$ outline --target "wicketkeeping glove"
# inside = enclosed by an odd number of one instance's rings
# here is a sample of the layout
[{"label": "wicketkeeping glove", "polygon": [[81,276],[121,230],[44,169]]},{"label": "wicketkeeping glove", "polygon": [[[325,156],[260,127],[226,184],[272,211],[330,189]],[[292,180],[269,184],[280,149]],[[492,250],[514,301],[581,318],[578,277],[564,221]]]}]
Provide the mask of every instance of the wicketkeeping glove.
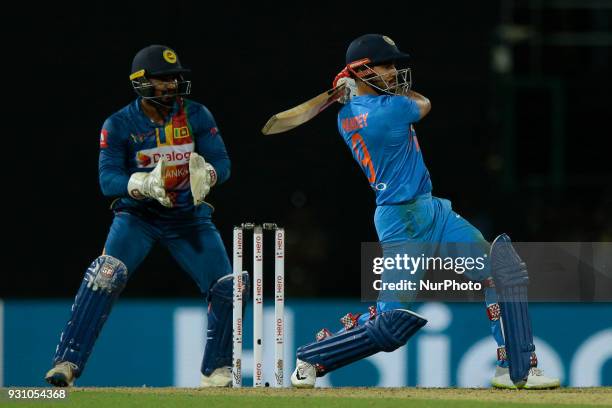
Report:
[{"label": "wicketkeeping glove", "polygon": [[357,86],[355,80],[351,77],[347,67],[346,67],[337,74],[334,80],[332,85],[334,88],[344,83],[346,83],[345,94],[338,99],[339,103],[346,104],[352,97],[357,95]]},{"label": "wicketkeeping glove", "polygon": [[140,200],[146,198],[151,198],[156,200],[166,207],[172,207],[172,201],[165,191],[163,174],[164,176],[166,163],[164,159],[161,159],[152,172],[137,172],[132,174],[128,182],[128,194],[133,198]]},{"label": "wicketkeeping glove", "polygon": [[194,205],[197,206],[205,202],[205,197],[209,192],[211,187],[215,185],[217,180],[217,174],[213,166],[205,161],[203,157],[192,151],[189,161],[190,183]]}]

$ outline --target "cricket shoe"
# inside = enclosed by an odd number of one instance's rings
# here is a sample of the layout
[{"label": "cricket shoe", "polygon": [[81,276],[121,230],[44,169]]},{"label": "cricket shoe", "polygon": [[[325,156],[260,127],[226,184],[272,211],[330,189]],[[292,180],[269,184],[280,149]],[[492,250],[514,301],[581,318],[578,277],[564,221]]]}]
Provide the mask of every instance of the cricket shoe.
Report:
[{"label": "cricket shoe", "polygon": [[296,367],[291,377],[291,382],[293,387],[300,388],[313,388],[315,384],[316,378],[316,370],[313,365],[298,359],[297,358]]},{"label": "cricket shoe", "polygon": [[494,388],[509,389],[515,389],[519,388],[524,389],[551,389],[560,387],[560,379],[545,376],[542,370],[536,367],[532,367],[530,368],[527,380],[524,385],[517,387],[512,381],[509,374],[509,368],[505,368],[497,366],[494,376],[491,383]]},{"label": "cricket shoe", "polygon": [[49,370],[45,376],[45,380],[50,384],[57,387],[64,387],[73,386],[75,378],[75,373],[78,368],[78,366],[73,363],[66,361],[57,364],[50,370]]},{"label": "cricket shoe", "polygon": [[231,387],[232,383],[232,370],[230,366],[226,366],[215,369],[210,376],[201,375],[201,380],[200,387]]}]

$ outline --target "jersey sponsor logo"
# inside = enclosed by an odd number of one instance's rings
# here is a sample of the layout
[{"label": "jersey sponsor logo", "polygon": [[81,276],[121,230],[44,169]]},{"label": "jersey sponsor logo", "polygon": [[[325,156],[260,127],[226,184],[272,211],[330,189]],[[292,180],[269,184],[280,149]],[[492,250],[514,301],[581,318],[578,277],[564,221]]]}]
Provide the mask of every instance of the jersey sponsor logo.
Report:
[{"label": "jersey sponsor logo", "polygon": [[101,131],[100,138],[100,148],[107,148],[108,146],[108,132],[106,129],[102,129]]},{"label": "jersey sponsor logo", "polygon": [[359,163],[367,177],[370,184],[374,184],[376,181],[376,173],[374,169],[370,154],[364,141],[362,137],[359,133],[355,133],[351,138],[351,148],[355,158]]},{"label": "jersey sponsor logo", "polygon": [[183,126],[185,127],[181,127],[175,128],[173,129],[174,133],[174,139],[178,139],[185,138],[190,136],[189,130],[187,126]]},{"label": "jersey sponsor logo", "polygon": [[144,168],[150,167],[152,160],[151,156],[141,152],[137,152],[137,156],[136,160],[139,168]]},{"label": "jersey sponsor logo", "polygon": [[188,164],[191,153],[194,147],[193,142],[188,144],[173,145],[167,146],[162,146],[150,149],[139,150],[136,154],[136,163],[139,168],[150,168],[155,167],[162,158],[166,160],[169,165],[173,165]]},{"label": "jersey sponsor logo", "polygon": [[164,177],[164,185],[167,190],[175,190],[184,189],[189,186],[189,169],[188,164],[181,164],[174,166],[169,166],[165,168]]},{"label": "jersey sponsor logo", "polygon": [[164,177],[172,179],[177,179],[185,177],[189,175],[189,171],[187,166],[186,165],[182,165],[180,166],[174,166],[166,167],[166,170],[164,174]]},{"label": "jersey sponsor logo", "polygon": [[354,131],[368,126],[367,123],[367,119],[370,112],[365,112],[367,113],[362,114],[352,117],[343,119],[341,122],[342,129],[346,132]]}]

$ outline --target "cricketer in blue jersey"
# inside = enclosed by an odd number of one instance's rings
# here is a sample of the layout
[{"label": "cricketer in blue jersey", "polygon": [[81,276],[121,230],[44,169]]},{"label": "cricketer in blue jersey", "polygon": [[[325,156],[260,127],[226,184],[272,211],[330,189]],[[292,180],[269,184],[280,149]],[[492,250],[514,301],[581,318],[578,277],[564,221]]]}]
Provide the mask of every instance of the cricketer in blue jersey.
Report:
[{"label": "cricketer in blue jersey", "polygon": [[[545,377],[538,367],[527,310],[526,288],[528,280],[526,267],[512,248],[508,235],[502,234],[490,245],[478,230],[453,210],[450,201],[432,196],[432,185],[415,130],[415,125],[429,113],[431,105],[429,100],[411,89],[411,69],[395,67],[408,60],[409,56],[401,52],[388,36],[368,34],[353,40],[347,51],[346,66],[334,80],[334,87],[344,83],[347,91],[340,101],[344,104],[338,115],[338,130],[366,177],[376,196],[375,226],[385,259],[408,253],[417,256],[458,256],[447,243],[466,243],[462,255],[490,253],[491,263],[485,268],[464,272],[469,279],[483,283],[486,308],[493,336],[497,344],[497,366],[492,381],[493,386],[503,388],[553,388],[559,386],[559,379]],[[335,334],[324,328],[316,336],[316,341],[298,348],[296,368],[292,376],[292,385],[306,389],[314,385],[316,377],[381,351],[392,351],[405,344],[427,321],[409,309],[416,292],[380,291],[378,303],[363,314],[348,314],[340,320],[344,327]],[[424,267],[413,274],[391,269],[382,274],[383,281],[394,283],[403,279],[417,281],[424,275]]]},{"label": "cricketer in blue jersey", "polygon": [[219,130],[211,113],[204,105],[185,98],[190,92],[191,83],[182,76],[187,72],[172,49],[161,45],[152,45],[139,51],[134,58],[130,78],[138,97],[132,103],[110,116],[104,123],[100,134],[99,180],[103,195],[114,198],[112,205],[114,217],[102,254],[89,266],[76,296],[69,321],[63,331],[53,361],[54,366],[45,377],[50,384],[57,386],[70,386],[82,374],[97,338],[117,298],[127,281],[156,243],[164,245],[180,265],[195,281],[208,303],[208,338],[201,369],[203,386],[229,386],[231,382],[231,355],[232,279],[230,263],[221,238],[211,219],[213,208],[204,201],[211,188],[227,180],[230,174],[230,161]]}]

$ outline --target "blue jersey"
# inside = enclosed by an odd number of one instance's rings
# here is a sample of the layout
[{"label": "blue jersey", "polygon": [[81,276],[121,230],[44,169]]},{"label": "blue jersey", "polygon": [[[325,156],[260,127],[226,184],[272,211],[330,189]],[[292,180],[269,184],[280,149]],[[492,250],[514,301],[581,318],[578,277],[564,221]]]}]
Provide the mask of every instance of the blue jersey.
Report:
[{"label": "blue jersey", "polygon": [[[195,151],[214,167],[217,173],[217,184],[224,182],[230,175],[230,161],[220,133],[212,115],[206,107],[190,100],[184,99],[177,103],[163,125],[156,124],[143,112],[140,97],[132,103],[110,116],[104,123],[100,138],[99,177],[101,188],[104,195],[118,198],[112,205],[114,210],[126,209],[150,215],[165,217],[185,216],[210,217],[212,210],[207,204],[194,207],[189,181],[189,159],[191,152]],[[136,200],[128,195],[127,186],[130,176],[135,172],[151,172],[162,158],[166,160],[167,166],[164,175],[165,188],[173,204],[172,208],[166,208],[153,199]]]},{"label": "blue jersey", "polygon": [[418,121],[420,116],[419,108],[413,100],[404,96],[393,96],[364,95],[353,97],[340,111],[338,117],[338,128],[342,136],[375,192],[377,206],[403,203],[432,190],[431,180],[423,159],[414,128],[412,124]]}]

